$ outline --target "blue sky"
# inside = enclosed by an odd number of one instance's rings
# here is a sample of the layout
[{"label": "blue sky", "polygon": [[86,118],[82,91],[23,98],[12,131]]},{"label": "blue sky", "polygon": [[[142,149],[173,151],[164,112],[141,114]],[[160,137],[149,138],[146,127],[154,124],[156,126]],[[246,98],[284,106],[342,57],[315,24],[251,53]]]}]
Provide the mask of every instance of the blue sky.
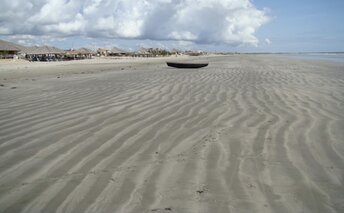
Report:
[{"label": "blue sky", "polygon": [[92,48],[116,46],[127,49],[137,49],[141,47],[154,47],[220,51],[259,52],[305,52],[328,51],[344,51],[344,14],[344,0],[338,0],[241,0],[158,0],[152,1],[138,0],[29,0],[24,2],[20,0],[3,1],[0,10],[0,38],[28,45],[54,45],[65,49],[69,48],[88,47]]},{"label": "blue sky", "polygon": [[258,8],[267,7],[270,9],[269,15],[272,18],[270,22],[257,31],[257,36],[262,38],[267,36],[271,41],[270,47],[266,48],[269,51],[344,51],[344,26],[343,22],[344,18],[344,1],[340,0],[286,0],[256,0],[253,2]]}]

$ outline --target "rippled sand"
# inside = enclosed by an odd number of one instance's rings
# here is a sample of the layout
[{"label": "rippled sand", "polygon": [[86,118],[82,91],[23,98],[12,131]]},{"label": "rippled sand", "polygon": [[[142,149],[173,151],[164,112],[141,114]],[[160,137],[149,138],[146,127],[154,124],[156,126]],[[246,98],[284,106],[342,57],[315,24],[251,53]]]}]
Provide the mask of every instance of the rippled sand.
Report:
[{"label": "rippled sand", "polygon": [[0,73],[0,137],[0,212],[265,212],[344,212],[344,65],[287,59],[271,56],[244,55],[244,56],[209,57],[210,65],[204,69],[188,70],[167,68],[161,59],[146,64],[143,60],[134,64],[76,65],[54,66],[54,72],[50,72],[49,65],[43,67],[50,74],[25,77],[25,66],[21,68],[8,78]]}]

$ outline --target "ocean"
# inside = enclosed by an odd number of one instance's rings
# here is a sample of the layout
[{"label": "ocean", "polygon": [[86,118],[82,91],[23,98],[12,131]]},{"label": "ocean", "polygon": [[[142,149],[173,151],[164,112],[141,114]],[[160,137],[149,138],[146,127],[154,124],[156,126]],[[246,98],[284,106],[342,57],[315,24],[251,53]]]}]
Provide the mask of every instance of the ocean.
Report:
[{"label": "ocean", "polygon": [[328,61],[340,63],[344,63],[344,53],[297,53],[293,54],[282,54],[289,57],[302,59],[311,60],[324,61]]}]

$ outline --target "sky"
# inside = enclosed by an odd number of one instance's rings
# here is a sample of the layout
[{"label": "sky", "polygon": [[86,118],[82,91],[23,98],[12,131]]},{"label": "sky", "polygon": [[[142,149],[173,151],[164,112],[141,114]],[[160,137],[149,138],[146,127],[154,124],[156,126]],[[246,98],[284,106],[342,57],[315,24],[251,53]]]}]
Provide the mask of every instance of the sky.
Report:
[{"label": "sky", "polygon": [[169,49],[200,50],[219,52],[227,51],[246,52],[344,52],[344,46],[344,12],[344,0],[338,0],[178,0],[10,0],[0,0],[0,39],[11,41],[25,45],[53,45],[64,49],[86,47],[94,49],[100,47],[119,47],[124,49],[133,50],[143,47],[157,47]]}]

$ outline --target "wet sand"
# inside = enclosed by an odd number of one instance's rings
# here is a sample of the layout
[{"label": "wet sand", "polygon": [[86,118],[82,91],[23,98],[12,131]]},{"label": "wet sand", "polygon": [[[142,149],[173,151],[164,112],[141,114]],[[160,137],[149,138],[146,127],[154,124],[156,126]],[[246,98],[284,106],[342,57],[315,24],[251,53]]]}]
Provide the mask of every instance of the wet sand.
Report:
[{"label": "wet sand", "polygon": [[344,212],[344,65],[339,64],[296,60],[264,55],[234,55],[196,59],[209,61],[210,65],[206,68],[191,70],[169,68],[163,63],[166,59],[98,62],[89,62],[6,65],[0,67],[0,212],[280,212]]}]

